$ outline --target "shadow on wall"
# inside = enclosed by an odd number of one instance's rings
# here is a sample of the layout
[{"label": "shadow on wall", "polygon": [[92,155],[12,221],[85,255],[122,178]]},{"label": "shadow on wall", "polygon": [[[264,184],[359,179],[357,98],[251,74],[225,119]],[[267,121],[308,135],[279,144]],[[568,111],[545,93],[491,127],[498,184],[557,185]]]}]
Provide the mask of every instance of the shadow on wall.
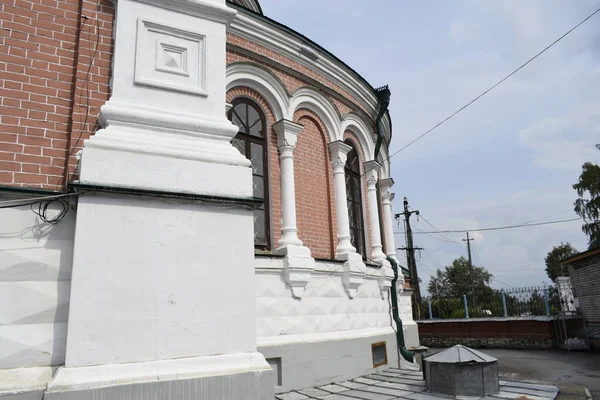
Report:
[{"label": "shadow on wall", "polygon": [[[0,297],[1,323],[0,332],[0,368],[36,367],[64,364],[73,251],[73,244],[75,221],[75,204],[72,200],[70,210],[61,221],[55,224],[46,223],[27,206],[0,210],[3,222],[0,228]],[[58,205],[52,205],[47,212],[50,218],[61,210]]]}]

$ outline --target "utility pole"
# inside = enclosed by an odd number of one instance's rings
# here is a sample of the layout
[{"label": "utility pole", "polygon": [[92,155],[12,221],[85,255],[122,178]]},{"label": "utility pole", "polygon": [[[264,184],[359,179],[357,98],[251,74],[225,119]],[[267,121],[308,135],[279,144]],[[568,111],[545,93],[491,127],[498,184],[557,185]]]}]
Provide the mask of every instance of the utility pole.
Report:
[{"label": "utility pole", "polygon": [[421,248],[415,248],[413,244],[413,236],[410,224],[410,216],[413,214],[419,215],[419,210],[409,211],[408,206],[408,201],[406,197],[404,197],[404,212],[395,215],[397,220],[403,214],[405,222],[405,228],[406,246],[398,250],[405,250],[406,254],[408,267],[411,277],[412,284],[414,285],[415,290],[414,294],[413,315],[416,320],[420,319],[421,316],[420,309],[421,296],[420,285],[416,265],[415,254],[415,250],[421,250]]},{"label": "utility pole", "polygon": [[467,238],[465,239],[461,239],[466,242],[467,242],[468,258],[469,266],[472,270],[473,267],[472,262],[471,252],[470,241],[476,240],[472,238],[469,238],[469,232],[467,232],[466,235]]}]

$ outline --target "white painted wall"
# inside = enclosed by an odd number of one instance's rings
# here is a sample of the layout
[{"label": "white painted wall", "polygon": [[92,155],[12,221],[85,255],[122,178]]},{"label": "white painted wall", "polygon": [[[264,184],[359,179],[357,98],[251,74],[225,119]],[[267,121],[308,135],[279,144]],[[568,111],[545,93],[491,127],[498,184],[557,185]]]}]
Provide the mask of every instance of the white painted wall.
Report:
[{"label": "white painted wall", "polygon": [[[71,210],[62,221],[55,225],[44,223],[31,210],[29,206],[24,207],[0,209],[0,369],[60,365],[64,363],[72,258],[75,212]],[[0,201],[14,200],[15,196],[0,195]]]}]

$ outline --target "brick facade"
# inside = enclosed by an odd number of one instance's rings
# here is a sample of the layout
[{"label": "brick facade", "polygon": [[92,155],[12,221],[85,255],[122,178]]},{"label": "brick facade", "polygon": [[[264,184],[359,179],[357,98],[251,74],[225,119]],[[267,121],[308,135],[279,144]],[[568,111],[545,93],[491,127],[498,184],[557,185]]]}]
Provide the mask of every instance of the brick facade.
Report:
[{"label": "brick facade", "polygon": [[[110,0],[16,0],[0,6],[0,185],[65,191],[67,182],[72,179],[77,161],[76,156],[84,141],[98,129],[97,120],[100,108],[110,96],[114,8]],[[311,250],[314,257],[329,259],[334,257],[337,244],[337,229],[332,169],[328,147],[329,135],[320,119],[309,110],[297,110],[294,120],[305,126],[299,138],[295,155],[297,210],[299,236]],[[227,64],[242,61],[257,64],[272,71],[291,93],[316,81],[333,91],[336,95],[325,94],[342,116],[350,112],[367,113],[356,99],[336,84],[312,70],[261,46],[228,34]],[[276,135],[272,128],[275,118],[266,101],[256,91],[243,87],[236,87],[227,93],[228,102],[241,95],[250,98],[258,103],[265,113],[268,123],[269,175],[272,245],[274,249],[281,235],[280,177]],[[365,181],[363,196],[368,249],[370,249],[370,221]],[[364,163],[364,152],[350,131],[344,137],[353,140]],[[365,122],[373,128],[374,122],[368,117]],[[272,62],[266,62],[259,57],[268,58]]]},{"label": "brick facade", "polygon": [[112,52],[112,28],[114,10],[110,0],[89,1],[63,0],[16,0],[0,5],[0,136],[0,185],[5,185],[58,190],[64,189],[68,177],[64,167],[72,175],[76,162],[75,155],[83,142],[95,129],[99,108],[109,97],[109,83]]},{"label": "brick facade", "polygon": [[594,254],[588,257],[575,261],[570,264],[569,272],[575,298],[579,299],[579,310],[588,322],[600,324],[600,251],[597,251],[598,254]]}]

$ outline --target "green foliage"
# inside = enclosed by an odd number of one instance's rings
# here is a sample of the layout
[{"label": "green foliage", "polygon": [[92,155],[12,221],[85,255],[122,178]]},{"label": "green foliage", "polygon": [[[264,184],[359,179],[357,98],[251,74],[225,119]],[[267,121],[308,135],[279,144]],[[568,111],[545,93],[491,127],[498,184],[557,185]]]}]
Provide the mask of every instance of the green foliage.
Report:
[{"label": "green foliage", "polygon": [[428,287],[429,293],[436,296],[448,298],[461,298],[465,294],[470,297],[477,296],[483,296],[491,294],[492,290],[489,286],[494,276],[484,268],[475,266],[470,267],[467,259],[461,257],[454,260],[451,265],[446,267],[443,271],[437,270],[435,276],[431,277]]},{"label": "green foliage", "polygon": [[[582,230],[588,237],[589,249],[600,247],[600,166],[587,161],[582,167],[582,172],[577,183],[573,185],[579,197],[574,203],[576,213],[584,219]],[[595,146],[600,150],[600,144]]]},{"label": "green foliage", "polygon": [[570,257],[578,253],[578,250],[573,247],[570,243],[562,243],[558,246],[554,246],[550,252],[549,251],[545,259],[546,269],[545,269],[548,276],[555,283],[557,276],[568,276],[568,268],[562,266],[562,260]]}]

